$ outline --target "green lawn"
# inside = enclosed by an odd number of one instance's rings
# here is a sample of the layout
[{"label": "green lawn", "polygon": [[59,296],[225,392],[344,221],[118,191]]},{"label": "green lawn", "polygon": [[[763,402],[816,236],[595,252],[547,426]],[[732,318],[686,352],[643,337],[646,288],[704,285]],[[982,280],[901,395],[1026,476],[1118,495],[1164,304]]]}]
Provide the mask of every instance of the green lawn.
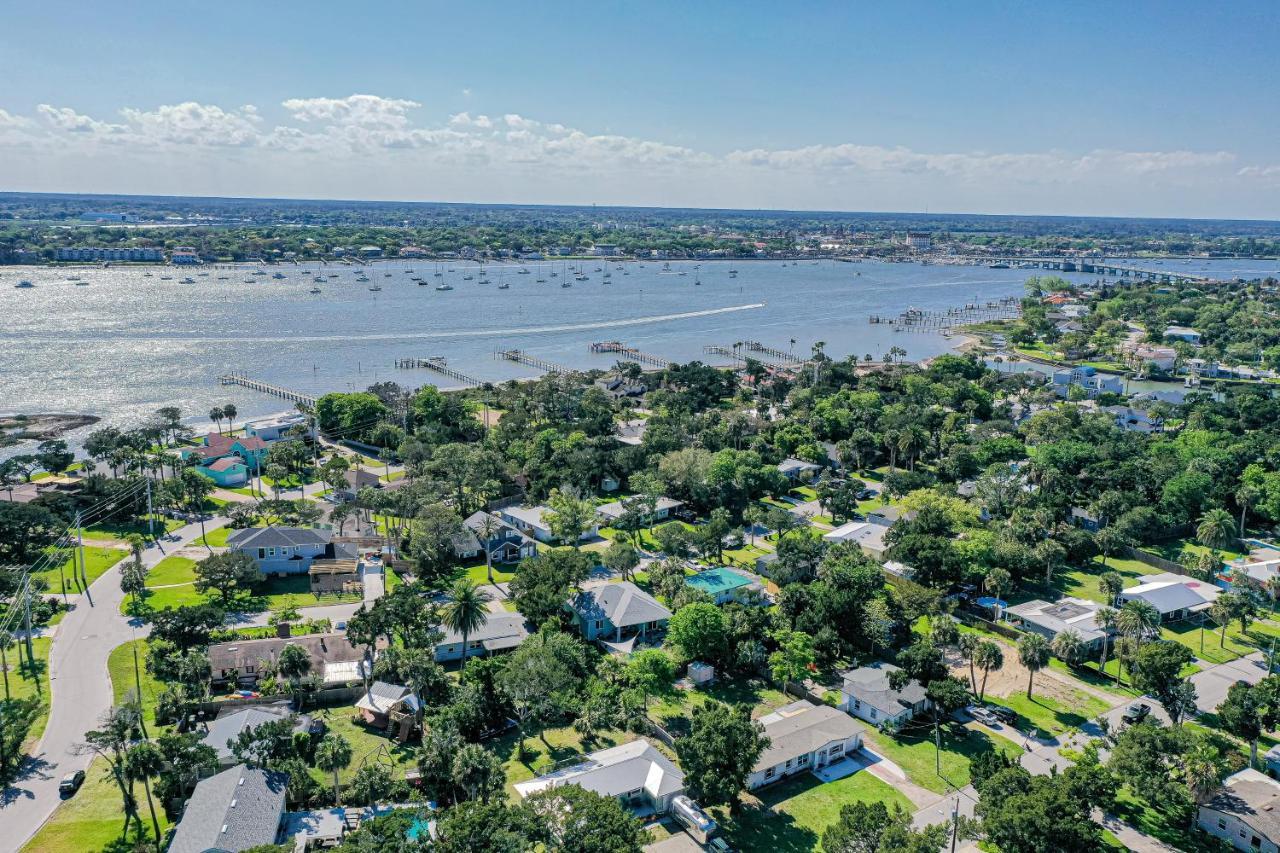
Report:
[{"label": "green lawn", "polygon": [[[640,548],[651,552],[662,551],[661,547],[657,540],[647,528],[640,532]],[[630,532],[623,532],[610,527],[603,527],[598,530],[601,537],[610,541],[630,537]],[[696,530],[695,526],[686,522],[673,520],[666,520],[655,523],[654,528],[673,523],[679,524],[687,531]]]},{"label": "green lawn", "polygon": [[1010,603],[1015,604],[1036,598],[1052,601],[1064,596],[1074,597],[1108,604],[1106,595],[1101,591],[1100,580],[1103,574],[1113,571],[1123,576],[1125,587],[1139,585],[1143,576],[1160,573],[1160,570],[1136,560],[1112,557],[1108,559],[1106,568],[1097,559],[1087,566],[1063,568],[1054,575],[1052,587],[1045,587],[1043,583],[1026,584],[1020,592],[1009,596]]},{"label": "green lawn", "polygon": [[[97,546],[84,546],[85,574],[90,585],[99,577],[117,563],[129,555],[129,551],[117,548]],[[82,590],[74,570],[74,554],[63,563],[62,576],[66,582],[66,592],[77,593]],[[35,574],[34,577],[44,580],[49,591],[54,594],[59,594],[62,590],[60,574],[58,568],[54,567]]]},{"label": "green lawn", "polygon": [[[486,565],[482,564],[466,567],[465,576],[475,584],[489,584],[489,574]],[[492,571],[494,583],[507,583],[515,576],[514,565],[504,564],[495,564]]]},{"label": "green lawn", "polygon": [[[352,745],[353,757],[351,765],[339,775],[344,785],[351,780],[363,762],[373,763],[390,761],[402,770],[412,765],[413,746],[400,745],[380,731],[367,726],[362,722],[351,705],[319,709],[307,709],[306,714],[325,720],[331,733],[341,734]],[[327,787],[332,785],[331,775],[313,771],[315,778]]]},{"label": "green lawn", "polygon": [[[63,853],[67,851],[99,851],[112,846],[125,832],[120,793],[101,760],[95,760],[89,767],[84,784],[76,795],[60,803],[39,832],[22,850],[31,853]],[[142,785],[135,785],[135,795],[140,807],[146,840],[152,839],[150,817]],[[163,836],[169,825],[163,809],[157,801],[156,813]],[[137,836],[130,826],[129,840],[118,848],[132,850]]]},{"label": "green lawn", "polygon": [[1136,797],[1125,787],[1121,787],[1117,796],[1117,803],[1114,814],[1141,831],[1157,838],[1176,849],[1190,853],[1209,853],[1223,849],[1208,836],[1194,829],[1184,829],[1175,825],[1169,817],[1150,807]]},{"label": "green lawn", "polygon": [[210,547],[227,547],[227,537],[233,532],[233,528],[222,527],[208,532],[204,536],[197,539],[195,544]]},{"label": "green lawn", "polygon": [[592,739],[586,740],[571,726],[546,729],[540,735],[528,737],[525,742],[526,749],[524,760],[517,759],[518,730],[512,730],[485,743],[486,747],[493,751],[502,761],[507,784],[508,792],[514,794],[513,784],[550,772],[553,764],[577,757],[582,754],[618,745],[635,739],[636,735],[627,732],[611,731],[597,733]]},{"label": "green lawn", "polygon": [[1066,700],[1034,694],[1029,700],[1023,691],[993,700],[1017,712],[1021,718],[1016,728],[1025,731],[1033,727],[1041,734],[1062,735],[1070,729],[1076,729],[1110,709],[1108,703],[1084,691],[1072,690]]},{"label": "green lawn", "polygon": [[154,526],[150,526],[145,519],[137,522],[121,523],[105,523],[83,528],[83,535],[87,538],[102,540],[111,540],[123,542],[125,537],[130,534],[148,536],[153,530],[157,536],[183,527],[185,522],[155,514],[153,516]]},{"label": "green lawn", "polygon": [[168,556],[163,559],[148,572],[146,579],[146,587],[156,587],[175,584],[193,583],[196,578],[194,571],[196,560],[179,556]]},{"label": "green lawn", "polygon": [[1269,648],[1273,640],[1280,640],[1280,625],[1268,620],[1251,623],[1247,634],[1240,631],[1239,622],[1228,623],[1224,644],[1222,640],[1222,629],[1211,622],[1206,624],[1202,633],[1199,623],[1185,620],[1181,622],[1167,624],[1161,628],[1161,639],[1171,640],[1185,645],[1198,657],[1211,663],[1220,663],[1233,660],[1261,649]]},{"label": "green lawn", "polygon": [[763,679],[734,678],[719,680],[709,687],[692,690],[672,689],[650,700],[649,715],[675,736],[687,733],[693,710],[703,705],[709,699],[731,704],[746,704],[754,707],[753,716],[758,717],[793,701]]},{"label": "green lawn", "polygon": [[[1141,550],[1177,563],[1184,554],[1191,555],[1197,558],[1206,553],[1210,553],[1211,549],[1194,541],[1186,539],[1179,539],[1162,545],[1144,546]],[[1223,561],[1227,561],[1246,556],[1245,554],[1232,550],[1218,550],[1218,555]]]},{"label": "green lawn", "polygon": [[945,793],[951,786],[960,788],[970,783],[969,770],[971,757],[996,749],[1014,757],[1021,753],[1019,746],[1001,737],[992,737],[977,728],[954,726],[943,730],[940,760],[941,776],[937,771],[936,754],[932,729],[924,729],[894,738],[876,731],[868,731],[865,737],[869,748],[899,765],[914,783],[938,793]]},{"label": "green lawn", "polygon": [[[140,691],[140,702],[146,723],[154,725],[154,714],[156,699],[165,688],[164,684],[153,677],[146,670],[147,641],[143,638],[122,644],[111,651],[108,660],[108,671],[112,687],[114,704],[121,704],[138,689],[138,676],[141,680]],[[138,656],[138,667],[135,673],[133,652],[136,647]]]},{"label": "green lawn", "polygon": [[837,821],[841,806],[855,802],[883,802],[887,807],[900,806],[910,813],[914,809],[907,798],[867,771],[859,771],[848,777],[824,784],[811,773],[803,773],[748,796],[739,816],[729,816],[725,808],[717,808],[715,817],[721,824],[725,837],[735,849],[765,853],[769,851],[814,851],[825,829]]},{"label": "green lawn", "polygon": [[25,644],[22,652],[23,664],[19,669],[18,641],[5,651],[9,668],[7,675],[10,694],[15,699],[34,697],[40,699],[40,708],[24,743],[24,749],[32,747],[36,744],[42,735],[49,716],[49,698],[50,688],[47,669],[51,639],[40,637],[32,640],[32,649],[37,664],[34,671],[27,667],[25,661]]},{"label": "green lawn", "polygon": [[[363,597],[358,593],[317,595],[310,592],[310,581],[308,575],[294,575],[281,578],[271,577],[252,595],[239,595],[227,604],[228,609],[244,612],[274,611],[295,608],[360,601]],[[153,610],[159,610],[168,607],[176,608],[200,604],[212,600],[220,600],[216,592],[204,594],[197,592],[193,584],[183,584],[176,586],[148,589],[145,594],[146,606]],[[129,603],[127,599],[122,605],[122,610],[128,614]]]}]

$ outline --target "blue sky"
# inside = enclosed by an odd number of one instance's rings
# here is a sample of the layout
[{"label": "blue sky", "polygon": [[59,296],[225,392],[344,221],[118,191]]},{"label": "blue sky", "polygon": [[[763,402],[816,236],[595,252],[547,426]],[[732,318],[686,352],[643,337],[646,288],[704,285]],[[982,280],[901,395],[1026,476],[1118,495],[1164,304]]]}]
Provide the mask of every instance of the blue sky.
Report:
[{"label": "blue sky", "polygon": [[0,154],[17,168],[4,170],[12,189],[543,202],[1280,218],[1279,6],[1273,2],[1193,3],[664,3],[81,3],[41,2],[6,9],[0,41],[6,76],[0,91]]}]

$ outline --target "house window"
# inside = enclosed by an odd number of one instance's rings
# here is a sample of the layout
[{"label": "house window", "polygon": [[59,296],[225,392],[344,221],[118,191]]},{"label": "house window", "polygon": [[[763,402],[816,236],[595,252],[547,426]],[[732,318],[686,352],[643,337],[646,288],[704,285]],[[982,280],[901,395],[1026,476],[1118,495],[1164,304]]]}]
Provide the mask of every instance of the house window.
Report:
[{"label": "house window", "polygon": [[876,719],[877,715],[877,713],[876,709],[872,708],[871,710],[870,708],[870,717],[872,720]]},{"label": "house window", "polygon": [[806,765],[809,761],[810,756],[808,754],[800,755],[797,760],[797,764],[801,766]]},{"label": "house window", "polygon": [[772,778],[775,774],[776,767],[771,767],[766,770],[765,775],[766,779]]},{"label": "house window", "polygon": [[276,556],[276,547],[269,547],[267,550],[267,554],[270,558]]},{"label": "house window", "polygon": [[793,763],[793,761],[791,760],[787,760],[785,764],[785,769],[790,769]]},{"label": "house window", "polygon": [[1226,829],[1226,822],[1224,818],[1218,818],[1218,829]]},{"label": "house window", "polygon": [[594,630],[598,631],[602,630],[603,624],[603,620],[596,620],[594,623]]},{"label": "house window", "polygon": [[261,547],[257,549],[258,555],[258,559],[263,559],[266,555],[266,549]]},{"label": "house window", "polygon": [[835,745],[830,748],[830,754],[833,756],[842,753],[844,750],[844,744],[840,743]]},{"label": "house window", "polygon": [[853,700],[853,710],[860,710],[861,706],[860,700]]}]

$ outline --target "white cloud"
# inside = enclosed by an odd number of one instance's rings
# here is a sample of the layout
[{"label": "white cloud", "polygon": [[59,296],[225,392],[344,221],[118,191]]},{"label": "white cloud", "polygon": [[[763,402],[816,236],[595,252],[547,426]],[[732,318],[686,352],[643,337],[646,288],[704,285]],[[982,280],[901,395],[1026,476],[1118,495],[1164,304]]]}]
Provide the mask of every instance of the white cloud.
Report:
[{"label": "white cloud", "polygon": [[281,104],[298,121],[325,124],[400,128],[408,125],[408,111],[422,106],[417,102],[405,99],[393,99],[370,95],[355,94],[341,99],[326,98],[290,99]]}]

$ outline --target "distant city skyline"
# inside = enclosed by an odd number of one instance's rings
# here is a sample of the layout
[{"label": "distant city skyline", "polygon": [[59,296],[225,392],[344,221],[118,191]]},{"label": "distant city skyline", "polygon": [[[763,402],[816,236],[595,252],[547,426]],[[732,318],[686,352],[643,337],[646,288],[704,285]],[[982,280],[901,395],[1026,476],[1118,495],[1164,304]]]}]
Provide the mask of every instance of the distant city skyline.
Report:
[{"label": "distant city skyline", "polygon": [[1280,15],[1274,3],[1244,2],[1213,10],[1189,3],[1074,4],[1069,8],[919,3],[898,10],[819,3],[781,9],[772,3],[531,5],[387,3],[356,11],[347,4],[222,4],[193,15],[190,7],[146,1],[121,8],[56,1],[9,9],[0,39],[8,78],[0,99],[1,189],[25,191],[647,206],[1280,219],[1280,112],[1268,87],[1280,74],[1275,45]]}]

